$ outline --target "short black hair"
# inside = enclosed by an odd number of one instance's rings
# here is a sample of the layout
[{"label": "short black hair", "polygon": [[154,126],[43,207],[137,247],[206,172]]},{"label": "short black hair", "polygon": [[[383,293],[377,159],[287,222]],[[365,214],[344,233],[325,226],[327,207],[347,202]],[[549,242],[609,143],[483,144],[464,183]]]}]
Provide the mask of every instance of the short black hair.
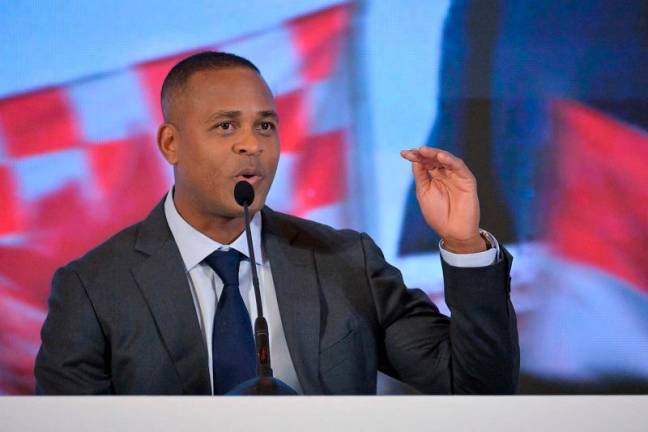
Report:
[{"label": "short black hair", "polygon": [[211,51],[204,51],[192,55],[180,61],[170,70],[164,80],[161,91],[161,106],[164,120],[168,122],[169,112],[169,105],[174,93],[181,89],[187,82],[192,75],[198,72],[206,70],[214,70],[226,68],[243,67],[254,71],[260,75],[259,69],[249,60],[240,56],[231,53]]}]

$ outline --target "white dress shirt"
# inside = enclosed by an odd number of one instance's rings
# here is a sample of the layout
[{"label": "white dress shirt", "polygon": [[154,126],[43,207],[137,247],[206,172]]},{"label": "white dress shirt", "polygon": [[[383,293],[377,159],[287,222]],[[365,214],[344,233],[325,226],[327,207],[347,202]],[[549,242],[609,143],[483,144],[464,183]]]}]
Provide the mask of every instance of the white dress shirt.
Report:
[{"label": "white dress shirt", "polygon": [[[249,258],[241,261],[239,269],[239,288],[253,325],[257,315],[255,296],[252,281],[248,247],[244,232],[229,245],[223,245],[209,238],[191,226],[181,217],[176,208],[170,191],[167,195],[164,207],[166,218],[183,260],[200,325],[208,352],[210,377],[213,385],[212,354],[212,330],[217,301],[222,292],[223,284],[219,277],[203,260],[216,250],[235,249]],[[263,254],[261,239],[262,219],[259,211],[251,220],[251,231],[264,313],[269,327],[269,338],[273,372],[275,377],[281,380],[301,394],[301,389],[293,363],[289,353],[280,314],[269,260]]]},{"label": "white dress shirt", "polygon": [[[217,302],[223,288],[223,283],[219,277],[203,260],[216,250],[236,249],[249,259],[241,261],[239,271],[239,288],[253,325],[257,315],[255,297],[252,281],[248,247],[244,232],[229,245],[224,245],[209,238],[194,228],[181,217],[176,208],[172,197],[173,189],[167,195],[164,206],[165,214],[170,229],[182,257],[201,329],[208,353],[210,378],[213,385],[212,354],[212,331]],[[301,387],[288,348],[282,323],[269,259],[264,255],[261,245],[262,218],[259,211],[251,220],[251,231],[261,294],[262,305],[269,328],[270,349],[274,376],[287,384],[301,394]],[[455,254],[444,249],[440,243],[441,256],[448,264],[459,267],[476,267],[487,266],[493,263],[499,255],[499,246],[493,236],[483,230],[493,247],[483,252],[471,254]]]},{"label": "white dress shirt", "polygon": [[500,256],[500,247],[494,236],[485,230],[480,230],[480,233],[487,238],[491,247],[485,251],[476,253],[464,254],[457,254],[446,250],[443,246],[443,241],[439,241],[439,246],[440,254],[444,261],[450,265],[456,267],[472,268],[477,267],[482,267],[490,265],[496,262]]}]

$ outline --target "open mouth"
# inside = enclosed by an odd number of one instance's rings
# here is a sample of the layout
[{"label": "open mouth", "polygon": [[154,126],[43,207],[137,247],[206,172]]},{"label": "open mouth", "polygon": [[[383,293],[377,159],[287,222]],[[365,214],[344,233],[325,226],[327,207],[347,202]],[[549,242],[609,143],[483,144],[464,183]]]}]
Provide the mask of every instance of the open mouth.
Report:
[{"label": "open mouth", "polygon": [[253,169],[245,169],[240,172],[234,177],[237,182],[242,180],[248,182],[253,185],[259,182],[263,179],[263,176]]}]

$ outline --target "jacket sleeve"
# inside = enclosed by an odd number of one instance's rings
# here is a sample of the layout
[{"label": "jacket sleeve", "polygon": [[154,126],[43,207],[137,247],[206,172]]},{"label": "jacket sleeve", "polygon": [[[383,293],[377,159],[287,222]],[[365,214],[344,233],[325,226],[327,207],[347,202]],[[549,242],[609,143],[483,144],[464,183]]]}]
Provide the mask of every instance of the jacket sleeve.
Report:
[{"label": "jacket sleeve", "polygon": [[442,261],[446,301],[451,313],[451,319],[442,314],[425,293],[417,289],[407,289],[398,270],[386,262],[380,250],[368,236],[362,235],[367,273],[380,324],[384,332],[384,343],[380,350],[379,366],[382,371],[414,387],[423,393],[436,394],[511,394],[516,392],[519,373],[519,348],[515,313],[509,297],[512,256],[502,247],[502,258],[496,263],[487,267],[469,268],[453,267]]},{"label": "jacket sleeve", "polygon": [[112,394],[106,339],[86,291],[77,273],[67,268],[61,268],[54,275],[50,297],[48,314],[41,332],[42,343],[35,362],[36,394],[66,394],[70,395],[91,394]]}]

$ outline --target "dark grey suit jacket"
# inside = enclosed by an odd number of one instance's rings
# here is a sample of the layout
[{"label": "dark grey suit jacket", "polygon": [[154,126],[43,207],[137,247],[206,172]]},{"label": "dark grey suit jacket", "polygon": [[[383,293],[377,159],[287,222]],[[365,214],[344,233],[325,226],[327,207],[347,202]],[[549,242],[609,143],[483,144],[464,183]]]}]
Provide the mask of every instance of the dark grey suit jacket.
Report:
[{"label": "dark grey suit jacket", "polygon": [[[519,368],[519,353],[515,314],[509,298],[511,256],[505,251],[502,261],[489,267],[470,269],[454,268],[443,263],[446,298],[453,320],[441,314],[422,291],[406,289],[399,271],[385,261],[380,250],[367,235],[348,230],[339,231],[323,225],[263,209],[263,245],[269,257],[287,343],[304,394],[375,394],[378,369],[427,393],[512,393],[516,390]],[[54,276],[48,315],[42,330],[42,345],[36,360],[35,371],[38,394],[210,394],[208,357],[180,253],[169,229],[161,202],[144,221],[129,227],[83,257],[58,270]]]}]

